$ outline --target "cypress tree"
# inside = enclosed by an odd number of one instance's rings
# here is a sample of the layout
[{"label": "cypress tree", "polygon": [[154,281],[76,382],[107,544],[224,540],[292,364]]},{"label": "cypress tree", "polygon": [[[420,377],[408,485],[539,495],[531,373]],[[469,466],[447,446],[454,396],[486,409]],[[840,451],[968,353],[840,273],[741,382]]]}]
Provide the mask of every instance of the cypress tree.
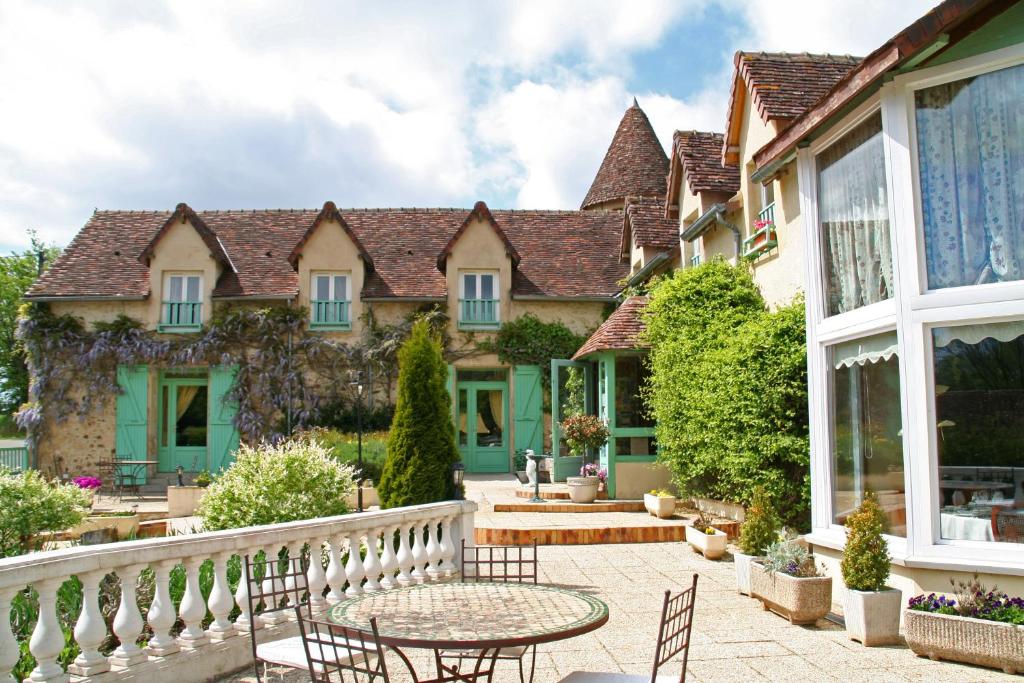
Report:
[{"label": "cypress tree", "polygon": [[440,342],[432,333],[427,321],[421,320],[414,325],[410,336],[398,353],[399,369],[396,407],[387,442],[387,455],[378,487],[382,508],[388,508],[436,502],[453,498],[455,493],[452,477],[452,467],[460,458],[456,443],[454,426],[451,419],[450,398],[447,388],[447,370]]}]

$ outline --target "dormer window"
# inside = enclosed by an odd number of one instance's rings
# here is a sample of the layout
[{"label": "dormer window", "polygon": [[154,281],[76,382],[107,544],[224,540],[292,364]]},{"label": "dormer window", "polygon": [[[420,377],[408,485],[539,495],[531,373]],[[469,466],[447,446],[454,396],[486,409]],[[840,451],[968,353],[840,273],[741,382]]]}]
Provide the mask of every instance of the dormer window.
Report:
[{"label": "dormer window", "polygon": [[316,329],[341,330],[351,330],[351,278],[348,273],[332,272],[314,272],[311,278],[310,327]]},{"label": "dormer window", "polygon": [[198,330],[202,324],[202,275],[198,273],[166,273],[164,280],[161,316],[158,330],[180,332]]},{"label": "dormer window", "polygon": [[500,323],[500,301],[498,293],[498,272],[464,272],[460,274],[459,320],[459,327],[465,329],[485,329],[498,327]]}]

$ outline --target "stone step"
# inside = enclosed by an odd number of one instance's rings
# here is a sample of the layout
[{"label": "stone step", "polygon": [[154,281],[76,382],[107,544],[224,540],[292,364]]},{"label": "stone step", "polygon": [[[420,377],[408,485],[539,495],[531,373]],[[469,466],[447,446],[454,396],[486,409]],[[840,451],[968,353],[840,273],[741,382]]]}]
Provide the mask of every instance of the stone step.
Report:
[{"label": "stone step", "polygon": [[493,507],[494,512],[563,513],[635,512],[641,512],[645,510],[643,501],[615,500],[598,501],[593,503],[573,503],[563,499],[548,499],[554,502],[536,503],[527,502],[505,503],[495,503]]},{"label": "stone step", "polygon": [[479,545],[530,545],[535,542],[539,545],[585,545],[619,543],[651,543],[681,541],[685,540],[685,520],[680,520],[678,525],[565,528],[499,528],[477,527],[474,532],[475,542]]}]

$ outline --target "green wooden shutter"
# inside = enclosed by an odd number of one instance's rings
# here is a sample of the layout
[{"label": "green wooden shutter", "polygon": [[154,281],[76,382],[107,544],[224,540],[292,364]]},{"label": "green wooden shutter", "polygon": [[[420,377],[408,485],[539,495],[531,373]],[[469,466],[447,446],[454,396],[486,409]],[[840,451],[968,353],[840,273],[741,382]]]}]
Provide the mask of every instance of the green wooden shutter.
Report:
[{"label": "green wooden shutter", "polygon": [[234,455],[239,445],[239,433],[234,421],[238,406],[227,398],[234,383],[238,366],[215,366],[210,368],[209,379],[208,451],[211,472],[216,472],[229,466],[234,460]]},{"label": "green wooden shutter", "polygon": [[456,390],[455,386],[456,382],[456,370],[453,364],[449,364],[446,384],[449,395],[450,413],[453,426],[457,424],[456,406],[456,402],[455,398],[456,394]]},{"label": "green wooden shutter", "polygon": [[514,391],[515,409],[514,426],[515,434],[514,445],[515,451],[531,449],[538,454],[543,453],[543,405],[541,367],[532,365],[521,365],[514,368]]},{"label": "green wooden shutter", "polygon": [[[147,460],[148,422],[148,369],[146,365],[122,366],[117,367],[117,382],[122,391],[116,398],[116,422],[115,453],[118,458],[136,460]],[[144,484],[145,478],[145,468],[142,468],[141,474]]]}]

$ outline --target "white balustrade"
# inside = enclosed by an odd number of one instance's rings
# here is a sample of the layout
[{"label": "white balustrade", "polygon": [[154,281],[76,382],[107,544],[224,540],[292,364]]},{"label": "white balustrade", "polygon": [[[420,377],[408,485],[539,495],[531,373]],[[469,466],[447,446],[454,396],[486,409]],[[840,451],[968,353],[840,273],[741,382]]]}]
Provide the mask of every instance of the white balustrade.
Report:
[{"label": "white balustrade", "polygon": [[[226,668],[202,675],[212,679],[237,667],[237,654],[228,657],[226,648],[248,647],[248,638],[230,637],[289,620],[288,610],[265,616],[250,613],[249,593],[253,588],[242,578],[233,593],[228,582],[227,565],[233,555],[255,557],[262,547],[268,559],[276,558],[283,547],[295,558],[308,543],[310,554],[307,576],[314,610],[366,591],[387,590],[419,581],[440,579],[453,573],[459,533],[471,533],[474,502],[448,502],[248,528],[90,546],[71,547],[0,560],[0,683],[11,683],[20,655],[10,620],[12,601],[30,585],[39,594],[39,615],[28,646],[36,661],[30,681],[67,681],[70,675],[96,681],[134,679],[135,673],[149,683],[180,682],[180,671],[195,671],[196,658],[215,658]],[[66,644],[58,618],[58,588],[74,575],[81,581],[82,607],[73,626],[73,637],[81,651],[65,673],[58,659]],[[119,596],[113,596],[117,609],[110,631],[101,611],[100,593],[108,574],[120,578]],[[183,564],[185,591],[177,615],[169,594],[170,576]],[[200,567],[207,559],[213,563],[213,588],[205,601],[200,589]],[[138,578],[145,569],[153,570],[153,596],[138,595]],[[120,643],[108,658],[100,650],[113,634]],[[170,633],[179,616],[185,627],[176,639]],[[147,627],[152,634],[143,648],[137,643]],[[202,628],[208,609],[214,618],[207,631]],[[325,538],[328,563],[325,571],[321,560]],[[234,623],[229,618],[236,603],[241,611]],[[216,647],[203,647],[211,641],[227,640]],[[360,552],[363,539],[367,540],[365,558]],[[343,543],[350,553],[343,565]]]},{"label": "white balustrade", "polygon": [[[302,570],[302,561],[303,551],[305,544],[301,542],[289,544],[287,547],[288,554],[287,573],[285,584],[287,591],[286,602],[288,606],[293,608],[301,602],[303,592],[297,582],[296,572]],[[293,609],[282,611],[288,620],[295,620],[296,617]]]},{"label": "white balustrade", "polygon": [[[280,576],[280,562],[274,559],[280,557],[280,548],[275,546],[264,549],[265,554],[263,567],[265,571],[260,590],[264,594],[271,594],[276,591],[280,592],[282,588],[282,580]],[[259,618],[263,623],[271,625],[287,621],[288,615],[283,611],[278,610],[267,613],[261,614]],[[266,607],[277,607],[277,605]]]}]

